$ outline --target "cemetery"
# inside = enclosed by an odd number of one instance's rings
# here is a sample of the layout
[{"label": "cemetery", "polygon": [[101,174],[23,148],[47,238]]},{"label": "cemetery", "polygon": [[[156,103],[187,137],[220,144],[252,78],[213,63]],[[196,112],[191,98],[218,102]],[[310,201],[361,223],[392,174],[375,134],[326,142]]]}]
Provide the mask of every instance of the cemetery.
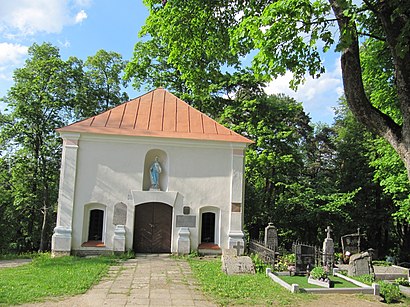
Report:
[{"label": "cemetery", "polygon": [[[264,242],[251,241],[249,245],[249,252],[258,254],[267,263],[266,276],[292,293],[301,292],[323,294],[340,293],[338,294],[357,293],[380,295],[385,295],[380,291],[381,287],[377,280],[396,284],[400,281],[407,286],[410,280],[409,269],[395,265],[386,267],[377,266],[372,264],[372,248],[364,252],[361,247],[361,240],[363,236],[358,228],[357,233],[345,235],[340,238],[343,254],[349,256],[345,258],[346,264],[341,261],[335,262],[335,249],[333,240],[331,236],[332,229],[328,226],[326,230],[327,235],[324,240],[322,248],[298,242],[293,243],[292,254],[282,255],[279,250],[277,228],[270,222],[265,229]],[[408,295],[409,291],[405,286],[399,285],[399,288],[403,295]],[[368,278],[367,283],[359,281],[364,277]]]}]

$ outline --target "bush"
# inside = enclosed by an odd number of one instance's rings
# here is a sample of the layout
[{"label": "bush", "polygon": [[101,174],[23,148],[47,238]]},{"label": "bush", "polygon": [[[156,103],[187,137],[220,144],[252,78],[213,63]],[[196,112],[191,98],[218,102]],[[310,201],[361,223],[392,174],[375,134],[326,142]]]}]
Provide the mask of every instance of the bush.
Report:
[{"label": "bush", "polygon": [[408,287],[410,286],[410,282],[404,278],[397,278],[395,281],[395,283],[399,284],[399,285]]},{"label": "bush", "polygon": [[387,261],[381,260],[373,260],[372,263],[373,266],[391,266],[392,264],[392,263]]},{"label": "bush", "polygon": [[262,259],[262,258],[259,257],[258,254],[253,254],[253,252],[250,256],[255,267],[255,271],[258,273],[264,273],[266,269],[267,266],[266,265]]},{"label": "bush", "polygon": [[363,274],[365,275],[356,276],[355,279],[363,283],[370,285],[375,281],[374,275],[372,274]]},{"label": "bush", "polygon": [[328,276],[327,277],[327,272],[325,271],[323,267],[316,267],[311,270],[310,275],[313,278],[319,280],[326,280]]},{"label": "bush", "polygon": [[386,303],[389,304],[394,302],[398,302],[401,299],[402,295],[398,286],[398,285],[393,284],[383,281],[377,282],[380,286],[380,294],[383,298]]},{"label": "bush", "polygon": [[285,271],[289,270],[289,267],[295,264],[296,259],[294,253],[289,253],[291,254],[286,254],[282,256],[279,257],[279,260],[275,265],[273,269],[275,271]]}]

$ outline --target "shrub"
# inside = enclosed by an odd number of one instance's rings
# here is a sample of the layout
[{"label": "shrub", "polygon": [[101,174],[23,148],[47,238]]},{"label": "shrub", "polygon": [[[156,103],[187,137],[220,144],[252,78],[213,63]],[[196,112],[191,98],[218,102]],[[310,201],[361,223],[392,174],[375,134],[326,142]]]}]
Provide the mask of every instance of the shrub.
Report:
[{"label": "shrub", "polygon": [[326,280],[327,278],[327,273],[324,269],[323,267],[316,267],[311,270],[310,275],[312,278],[320,280]]},{"label": "shrub", "polygon": [[401,299],[402,295],[398,286],[398,285],[393,284],[383,281],[377,282],[380,286],[380,294],[383,298],[386,303],[388,304],[399,301]]},{"label": "shrub", "polygon": [[381,260],[373,260],[372,263],[373,266],[391,266],[392,264],[392,263],[387,261]]},{"label": "shrub", "polygon": [[264,273],[266,269],[266,265],[262,259],[262,258],[259,257],[258,254],[253,254],[253,252],[250,256],[255,267],[255,271],[258,273]]},{"label": "shrub", "polygon": [[374,275],[372,274],[363,274],[365,275],[356,276],[355,279],[363,283],[370,285],[375,281]]},{"label": "shrub", "polygon": [[288,268],[295,264],[296,259],[294,253],[289,253],[291,254],[285,254],[282,256],[280,256],[279,260],[275,265],[273,269],[276,271],[286,271],[290,269]]},{"label": "shrub", "polygon": [[399,285],[408,287],[410,286],[410,282],[404,278],[397,278],[395,281],[395,283],[399,284]]}]

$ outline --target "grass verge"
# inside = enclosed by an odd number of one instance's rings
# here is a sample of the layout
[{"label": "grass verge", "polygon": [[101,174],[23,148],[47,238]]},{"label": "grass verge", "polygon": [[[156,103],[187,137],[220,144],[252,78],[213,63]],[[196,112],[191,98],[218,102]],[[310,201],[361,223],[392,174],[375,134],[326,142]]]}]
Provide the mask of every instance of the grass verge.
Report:
[{"label": "grass verge", "polygon": [[261,273],[253,275],[234,275],[228,276],[221,271],[221,261],[218,259],[209,259],[189,258],[188,260],[195,276],[200,283],[203,291],[214,299],[216,303],[223,306],[232,305],[240,305],[279,306],[300,304],[301,302],[310,300],[314,297],[309,294],[293,294],[283,288]]},{"label": "grass verge", "polygon": [[86,292],[92,285],[97,283],[108,270],[109,266],[115,262],[115,258],[106,257],[82,258],[69,256],[56,258],[51,258],[49,254],[43,254],[35,258],[30,264],[12,268],[6,268],[0,269],[0,306],[6,306],[39,301],[43,301],[49,297],[66,296],[70,296],[80,294]]}]

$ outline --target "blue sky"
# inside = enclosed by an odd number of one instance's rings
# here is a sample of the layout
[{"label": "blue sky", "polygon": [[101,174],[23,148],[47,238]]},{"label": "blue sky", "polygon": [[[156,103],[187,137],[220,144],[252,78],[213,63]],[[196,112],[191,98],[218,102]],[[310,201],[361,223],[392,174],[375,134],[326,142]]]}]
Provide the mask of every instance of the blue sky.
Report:
[{"label": "blue sky", "polygon": [[[28,47],[35,43],[49,42],[59,48],[62,58],[66,59],[70,56],[75,56],[84,60],[101,49],[118,52],[127,60],[132,56],[133,46],[138,39],[138,33],[148,15],[148,11],[141,0],[6,0],[0,0],[0,97],[6,96],[7,90],[13,85],[12,76],[13,70],[24,65]],[[337,105],[337,101],[342,93],[342,87],[339,58],[337,54],[329,53],[323,60],[328,71],[320,78],[316,80],[308,78],[305,84],[299,87],[297,92],[290,90],[288,84],[291,78],[289,74],[272,81],[265,90],[270,94],[284,93],[303,103],[305,110],[310,116],[313,122],[333,123],[333,107]],[[131,99],[143,93],[135,91],[130,85],[127,90]]]}]

